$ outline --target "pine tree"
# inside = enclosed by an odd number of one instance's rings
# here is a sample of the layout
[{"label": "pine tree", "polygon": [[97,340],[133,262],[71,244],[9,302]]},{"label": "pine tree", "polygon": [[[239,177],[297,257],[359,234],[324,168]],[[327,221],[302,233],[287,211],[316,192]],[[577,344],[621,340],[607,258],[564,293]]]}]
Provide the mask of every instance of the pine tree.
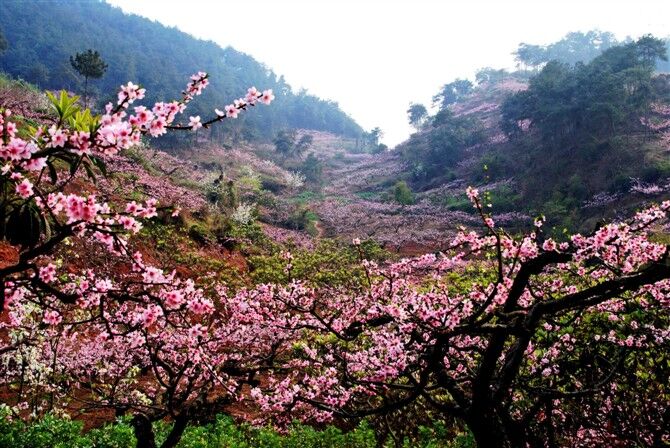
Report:
[{"label": "pine tree", "polygon": [[102,77],[107,69],[107,65],[101,57],[98,51],[89,49],[82,53],[76,53],[74,57],[70,55],[70,62],[73,68],[81,75],[85,77],[84,96],[84,105],[87,105],[88,93],[88,78],[97,79]]}]

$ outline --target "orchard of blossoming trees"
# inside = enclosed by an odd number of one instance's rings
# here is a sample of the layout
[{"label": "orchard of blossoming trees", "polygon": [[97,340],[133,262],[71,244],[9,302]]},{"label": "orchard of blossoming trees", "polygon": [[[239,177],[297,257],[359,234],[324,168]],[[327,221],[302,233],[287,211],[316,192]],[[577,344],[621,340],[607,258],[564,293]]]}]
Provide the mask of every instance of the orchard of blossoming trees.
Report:
[{"label": "orchard of blossoming trees", "polygon": [[487,232],[482,235],[464,230],[453,240],[451,249],[440,256],[428,255],[383,268],[364,261],[370,283],[358,291],[317,290],[298,284],[282,290],[265,286],[255,292],[259,302],[247,311],[249,320],[284,319],[284,326],[302,330],[299,353],[285,365],[285,373],[271,377],[269,386],[255,388],[252,393],[267,414],[284,423],[297,416],[322,422],[336,416],[357,417],[396,412],[418,404],[443,418],[464,422],[481,447],[564,446],[659,446],[670,441],[668,408],[670,393],[667,388],[670,330],[670,269],[667,246],[651,242],[645,234],[670,210],[670,201],[638,213],[630,223],[610,223],[589,236],[575,235],[561,244],[542,236],[542,221],[537,221],[535,233],[516,238],[496,227],[492,219],[483,213],[477,190],[469,189],[468,194],[480,212]]},{"label": "orchard of blossoming trees", "polygon": [[[160,135],[171,129],[197,129],[231,117],[259,102],[269,104],[273,98],[272,91],[259,92],[254,88],[206,122],[191,116],[188,124],[175,124],[175,120],[194,96],[199,95],[209,82],[207,74],[200,72],[192,77],[180,101],[128,108],[144,96],[144,89],[131,83],[121,87],[116,105],[108,104],[102,118],[78,109],[75,96],[49,96],[58,115],[56,124],[19,130],[9,110],[4,110],[0,121],[3,194],[2,204],[4,251],[9,253],[0,270],[2,293],[0,303],[3,312],[2,373],[5,387],[18,386],[15,414],[22,415],[64,409],[74,400],[80,409],[105,408],[132,414],[139,446],[154,446],[151,422],[169,415],[176,423],[164,446],[174,446],[188,421],[232,398],[243,383],[253,381],[253,373],[262,369],[273,354],[281,334],[248,333],[244,326],[235,324],[244,308],[227,299],[223,287],[181,278],[144,263],[140,252],[132,252],[126,236],[142,229],[140,220],[155,217],[161,210],[154,198],[142,203],[130,202],[120,211],[92,196],[77,195],[73,181],[80,168],[93,175],[96,167],[105,172],[100,156],[113,155],[138,143],[143,134]],[[49,257],[66,240],[76,238],[107,249],[116,259],[112,262],[130,265],[126,275],[114,279],[88,269],[75,270],[66,260],[63,266],[56,266]],[[226,304],[222,310],[215,307],[215,302]]]},{"label": "orchard of blossoming trees", "polygon": [[[137,144],[144,133],[155,137],[171,130],[194,130],[237,115],[259,102],[271,103],[273,92],[252,90],[207,121],[193,115],[182,125],[174,121],[210,81],[204,72],[193,76],[179,101],[129,108],[145,91],[132,83],[122,86],[116,105],[110,104],[100,118],[78,108],[74,97],[50,97],[58,117],[52,126],[25,127],[5,109],[0,122],[2,170],[2,231],[0,372],[3,390],[13,396],[10,409],[15,418],[28,418],[48,412],[81,413],[104,409],[131,416],[138,447],[156,447],[152,422],[168,418],[174,423],[162,446],[175,447],[189,422],[206,420],[237,400],[252,397],[266,419],[282,426],[297,418],[317,422],[427,409],[431,417],[471,431],[480,447],[537,446],[661,445],[669,442],[668,345],[670,341],[670,270],[667,247],[648,238],[670,209],[670,201],[641,211],[628,223],[607,224],[588,236],[576,235],[560,243],[543,236],[541,220],[532,235],[508,235],[484,212],[476,189],[467,190],[485,225],[483,234],[462,229],[445,251],[382,267],[362,259],[366,281],[353,287],[316,286],[307,281],[278,285],[266,284],[234,291],[206,276],[188,279],[146,263],[130,237],[157,214],[176,214],[179,210],[158,207],[156,200],[132,201],[120,207],[78,193],[77,172],[104,173],[104,157]],[[70,260],[55,260],[56,250],[74,240],[109,251],[114,276]],[[287,274],[291,274],[291,254],[285,253]]]}]

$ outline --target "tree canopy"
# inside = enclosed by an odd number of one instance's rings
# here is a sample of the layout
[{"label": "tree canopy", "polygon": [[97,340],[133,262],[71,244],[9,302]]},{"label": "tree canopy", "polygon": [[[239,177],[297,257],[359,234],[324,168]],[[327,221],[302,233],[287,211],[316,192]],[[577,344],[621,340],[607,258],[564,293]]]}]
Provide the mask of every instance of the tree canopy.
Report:
[{"label": "tree canopy", "polygon": [[552,60],[556,60],[568,64],[573,65],[580,62],[585,63],[589,62],[609,48],[619,43],[613,34],[609,32],[604,32],[597,30],[593,30],[586,32],[574,32],[568,33],[565,37],[558,41],[547,45],[540,45],[524,43],[520,43],[516,51],[514,52],[515,58],[519,64],[527,68],[535,69]]},{"label": "tree canopy", "polygon": [[84,93],[84,103],[87,104],[88,92],[88,82],[89,78],[98,79],[102,77],[106,71],[108,67],[100,55],[98,51],[89,49],[84,52],[75,54],[74,56],[70,56],[70,64],[77,72],[85,78]]},{"label": "tree canopy", "polygon": [[509,135],[514,136],[523,131],[523,121],[528,120],[530,128],[537,128],[546,142],[551,142],[556,146],[568,147],[586,139],[608,137],[640,123],[635,118],[643,115],[657,96],[653,79],[655,60],[667,60],[666,48],[663,42],[650,36],[644,36],[635,42],[610,48],[587,64],[578,64],[574,66],[555,60],[549,61],[538,74],[531,79],[528,90],[520,92],[510,97],[502,106],[503,130]]},{"label": "tree canopy", "polygon": [[407,111],[408,119],[410,124],[417,129],[421,128],[428,116],[428,112],[426,108],[423,104],[415,103],[411,103]]}]

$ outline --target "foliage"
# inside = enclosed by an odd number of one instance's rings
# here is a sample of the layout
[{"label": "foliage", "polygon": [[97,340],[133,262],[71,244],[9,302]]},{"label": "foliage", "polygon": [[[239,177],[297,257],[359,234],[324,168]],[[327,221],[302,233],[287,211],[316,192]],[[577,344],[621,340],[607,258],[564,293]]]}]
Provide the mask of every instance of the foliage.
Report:
[{"label": "foliage", "polygon": [[364,279],[364,270],[361,269],[360,262],[361,257],[372,260],[382,260],[388,257],[387,253],[380,248],[378,244],[373,241],[366,241],[355,247],[341,245],[331,240],[321,240],[315,248],[311,250],[295,249],[290,252],[291,270],[286,269],[286,261],[287,253],[280,251],[270,255],[253,256],[249,260],[251,271],[251,276],[254,283],[272,283],[287,284],[294,280],[300,280],[315,286],[360,285]]},{"label": "foliage", "polygon": [[103,76],[108,67],[106,63],[103,60],[98,52],[88,48],[84,53],[76,53],[76,55],[70,57],[70,63],[75,70],[83,76],[87,78],[99,79]]},{"label": "foliage", "polygon": [[428,116],[428,112],[425,106],[421,104],[417,103],[411,103],[407,111],[408,119],[410,124],[416,129],[420,129],[425,122]]},{"label": "foliage", "polygon": [[495,83],[499,82],[505,78],[509,77],[509,73],[503,69],[495,69],[491,67],[485,67],[477,70],[475,77],[476,82],[479,86],[485,83]]},{"label": "foliage", "polygon": [[[609,33],[593,31],[586,33],[572,33],[559,42],[535,49],[543,55],[530,73],[504,71],[485,67],[477,76],[477,87],[460,101],[440,110],[428,119],[429,124],[398,148],[406,165],[414,191],[430,190],[461,179],[470,184],[485,183],[502,184],[515,191],[495,197],[496,211],[525,213],[530,215],[545,214],[556,230],[590,231],[598,220],[614,218],[624,210],[632,210],[640,194],[663,199],[667,175],[665,149],[670,141],[665,110],[670,97],[668,77],[653,72],[666,54],[667,42],[649,36],[619,44]],[[449,194],[447,205],[453,210],[472,211],[471,207]],[[435,97],[439,100],[445,95],[442,91]],[[524,59],[523,65],[531,64],[530,59]],[[635,178],[645,186],[637,186]]]},{"label": "foliage", "polygon": [[[297,423],[293,424],[286,433],[280,433],[268,427],[254,427],[247,424],[236,424],[230,416],[216,415],[213,422],[187,428],[176,448],[222,448],[226,447],[245,448],[363,448],[392,447],[391,442],[378,442],[374,430],[364,421],[357,426],[346,431],[333,426],[318,429]],[[60,419],[48,414],[37,422],[26,424],[19,420],[8,420],[4,414],[0,423],[0,448],[128,448],[136,444],[131,423],[123,419],[83,433],[81,422]],[[444,431],[439,424],[434,427],[421,427],[419,435],[416,440],[406,440],[402,446],[406,448],[471,448],[467,441],[467,436],[460,435],[451,443],[452,435]],[[164,422],[157,422],[154,427],[159,440],[164,439],[169,431],[170,426]]]},{"label": "foliage", "polygon": [[626,130],[648,111],[651,103],[656,98],[652,77],[655,59],[666,59],[665,46],[660,41],[647,36],[633,43],[621,46],[612,47],[589,63],[574,67],[552,60],[531,80],[528,90],[515,94],[504,103],[502,110],[504,131],[509,135],[515,136],[522,132],[524,127],[521,123],[528,119],[530,128],[537,128],[545,142],[553,146],[568,148],[588,139],[604,139]]},{"label": "foliage", "polygon": [[520,43],[514,54],[518,63],[530,68],[536,69],[553,60],[572,65],[579,63],[588,63],[603,52],[619,43],[613,34],[609,32],[604,32],[597,30],[592,30],[587,32],[573,32],[569,33],[559,41],[543,46],[524,43]]},{"label": "foliage", "polygon": [[323,162],[312,152],[307,155],[300,169],[301,173],[305,176],[306,180],[312,183],[316,184],[320,184],[323,179]]},{"label": "foliage", "polygon": [[460,78],[446,84],[441,88],[440,92],[433,97],[433,103],[439,106],[440,109],[445,109],[449,106],[463,100],[463,98],[471,92],[473,88],[472,82],[466,79],[460,79]]},{"label": "foliage", "polygon": [[310,148],[313,142],[313,136],[310,134],[303,134],[298,141],[295,146],[295,153],[300,156],[307,150]]},{"label": "foliage", "polygon": [[414,195],[409,187],[405,181],[399,181],[395,184],[393,192],[396,202],[402,205],[408,205],[413,204],[415,200]]},{"label": "foliage", "polygon": [[401,153],[403,157],[410,165],[414,180],[419,181],[428,181],[446,174],[449,168],[462,158],[465,151],[468,147],[475,145],[483,140],[480,124],[468,116],[456,116],[448,109],[442,109],[432,119],[430,132],[411,135],[410,140],[401,147]]},{"label": "foliage", "polygon": [[304,152],[310,148],[313,142],[313,136],[308,133],[301,135],[299,139],[296,131],[291,129],[285,129],[278,132],[273,141],[276,152],[280,154],[284,157],[291,156],[295,156],[299,157],[303,155]]},{"label": "foliage", "polygon": [[86,78],[98,79],[102,77],[106,71],[108,67],[98,52],[91,49],[89,49],[82,53],[77,53],[73,56],[70,56],[70,64],[78,73]]},{"label": "foliage", "polygon": [[94,79],[98,79],[102,77],[106,71],[108,67],[101,57],[98,51],[89,49],[82,53],[77,53],[73,56],[70,56],[70,64],[77,72],[85,78],[84,91],[84,104],[87,105],[88,93],[88,82],[89,78]]},{"label": "foliage", "polygon": [[278,132],[273,141],[275,146],[275,150],[280,154],[285,157],[289,155],[293,152],[295,143],[296,135],[296,130],[289,130],[285,129]]}]

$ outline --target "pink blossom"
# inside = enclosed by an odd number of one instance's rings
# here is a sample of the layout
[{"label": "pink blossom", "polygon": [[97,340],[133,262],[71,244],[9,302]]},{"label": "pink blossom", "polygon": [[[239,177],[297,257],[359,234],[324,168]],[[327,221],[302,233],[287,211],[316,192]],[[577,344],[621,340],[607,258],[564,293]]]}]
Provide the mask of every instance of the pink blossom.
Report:
[{"label": "pink blossom", "polygon": [[49,325],[53,326],[57,325],[62,321],[62,317],[58,311],[52,310],[48,310],[44,312],[43,322]]},{"label": "pink blossom", "polygon": [[233,105],[227,105],[226,107],[225,105],[226,116],[230,118],[237,118],[239,112],[237,107]]},{"label": "pink blossom", "polygon": [[194,131],[202,127],[200,116],[192,116],[190,117],[189,118],[189,125],[192,129]]},{"label": "pink blossom", "polygon": [[28,198],[32,196],[34,193],[33,189],[33,185],[28,179],[24,179],[23,181],[16,185],[16,191],[20,196],[24,198]]},{"label": "pink blossom", "polygon": [[272,89],[269,89],[262,92],[261,101],[262,102],[267,105],[269,105],[275,98],[274,93],[273,95]]}]

